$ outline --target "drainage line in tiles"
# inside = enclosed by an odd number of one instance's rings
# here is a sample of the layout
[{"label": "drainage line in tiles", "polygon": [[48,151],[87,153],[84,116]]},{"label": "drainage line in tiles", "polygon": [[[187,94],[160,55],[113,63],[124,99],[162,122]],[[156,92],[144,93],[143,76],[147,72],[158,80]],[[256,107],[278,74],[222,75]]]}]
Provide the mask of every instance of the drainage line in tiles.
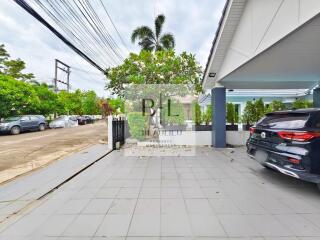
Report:
[{"label": "drainage line in tiles", "polygon": [[63,185],[68,182],[93,165],[101,160],[112,152],[114,151],[112,150],[110,150],[110,151],[100,157],[91,163],[74,174],[55,187],[50,190],[33,201],[30,202],[20,209],[7,216],[7,217],[0,221],[0,223],[2,223],[6,221],[12,217],[12,216],[16,216],[19,213],[27,208],[32,206],[36,202],[41,200],[53,192],[58,189]]},{"label": "drainage line in tiles", "polygon": [[58,189],[63,185],[71,180],[80,174],[84,171],[91,167],[93,165],[98,162],[105,157],[110,154],[114,150],[111,150],[105,154],[94,161],[85,167],[74,174],[72,175],[61,183],[59,184],[55,187],[50,190],[49,191],[38,198],[35,200],[40,200],[53,192]]}]

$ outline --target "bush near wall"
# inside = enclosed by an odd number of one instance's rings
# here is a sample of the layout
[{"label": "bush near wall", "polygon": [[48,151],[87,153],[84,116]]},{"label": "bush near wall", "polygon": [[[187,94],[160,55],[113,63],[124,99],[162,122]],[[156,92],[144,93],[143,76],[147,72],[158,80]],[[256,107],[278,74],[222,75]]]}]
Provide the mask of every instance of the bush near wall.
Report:
[{"label": "bush near wall", "polygon": [[183,104],[182,104],[178,102],[171,102],[170,107],[170,114],[169,112],[169,108],[167,104],[165,106],[161,111],[161,113],[163,117],[165,123],[171,125],[182,125],[185,123],[185,119],[184,108]]},{"label": "bush near wall", "polygon": [[127,115],[129,127],[129,131],[132,137],[140,141],[145,140],[145,132],[147,129],[148,119],[150,119],[146,116],[142,116],[144,115],[140,112],[132,112]]}]

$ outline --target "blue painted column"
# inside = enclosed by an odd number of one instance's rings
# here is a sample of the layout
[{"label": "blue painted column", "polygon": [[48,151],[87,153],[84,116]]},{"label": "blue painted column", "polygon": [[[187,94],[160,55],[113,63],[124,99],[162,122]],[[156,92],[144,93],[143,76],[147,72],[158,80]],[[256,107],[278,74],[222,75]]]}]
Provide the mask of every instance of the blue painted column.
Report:
[{"label": "blue painted column", "polygon": [[211,90],[212,112],[212,146],[218,148],[225,148],[226,146],[226,89],[223,87],[216,87]]},{"label": "blue painted column", "polygon": [[313,106],[316,108],[320,108],[320,88],[316,88],[315,90],[314,88],[313,95]]}]

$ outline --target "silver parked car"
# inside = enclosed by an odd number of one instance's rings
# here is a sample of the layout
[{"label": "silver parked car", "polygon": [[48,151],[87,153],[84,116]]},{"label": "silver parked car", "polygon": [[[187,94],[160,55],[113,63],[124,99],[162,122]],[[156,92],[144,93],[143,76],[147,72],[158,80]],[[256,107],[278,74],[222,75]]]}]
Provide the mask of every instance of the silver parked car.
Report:
[{"label": "silver parked car", "polygon": [[49,127],[52,128],[65,128],[78,126],[78,121],[76,117],[72,116],[62,116],[56,119],[51,122],[50,121]]},{"label": "silver parked car", "polygon": [[44,131],[46,127],[46,121],[44,116],[38,115],[24,115],[22,116],[13,117],[5,118],[0,124],[0,133],[10,133],[14,135],[20,134],[22,132],[34,130]]}]

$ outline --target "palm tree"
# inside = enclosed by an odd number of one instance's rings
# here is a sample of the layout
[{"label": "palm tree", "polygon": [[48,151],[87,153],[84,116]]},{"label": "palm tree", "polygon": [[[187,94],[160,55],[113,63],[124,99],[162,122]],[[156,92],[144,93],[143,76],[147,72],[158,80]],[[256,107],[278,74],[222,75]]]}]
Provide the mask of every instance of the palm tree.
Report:
[{"label": "palm tree", "polygon": [[164,22],[165,22],[165,16],[163,15],[158,15],[156,19],[155,20],[155,31],[151,31],[153,30],[147,26],[141,26],[135,29],[131,35],[131,39],[132,43],[135,43],[138,38],[139,40],[138,44],[141,46],[142,50],[156,51],[163,50],[167,50],[173,48],[174,48],[175,44],[174,36],[173,35],[169,33],[161,34]]}]

